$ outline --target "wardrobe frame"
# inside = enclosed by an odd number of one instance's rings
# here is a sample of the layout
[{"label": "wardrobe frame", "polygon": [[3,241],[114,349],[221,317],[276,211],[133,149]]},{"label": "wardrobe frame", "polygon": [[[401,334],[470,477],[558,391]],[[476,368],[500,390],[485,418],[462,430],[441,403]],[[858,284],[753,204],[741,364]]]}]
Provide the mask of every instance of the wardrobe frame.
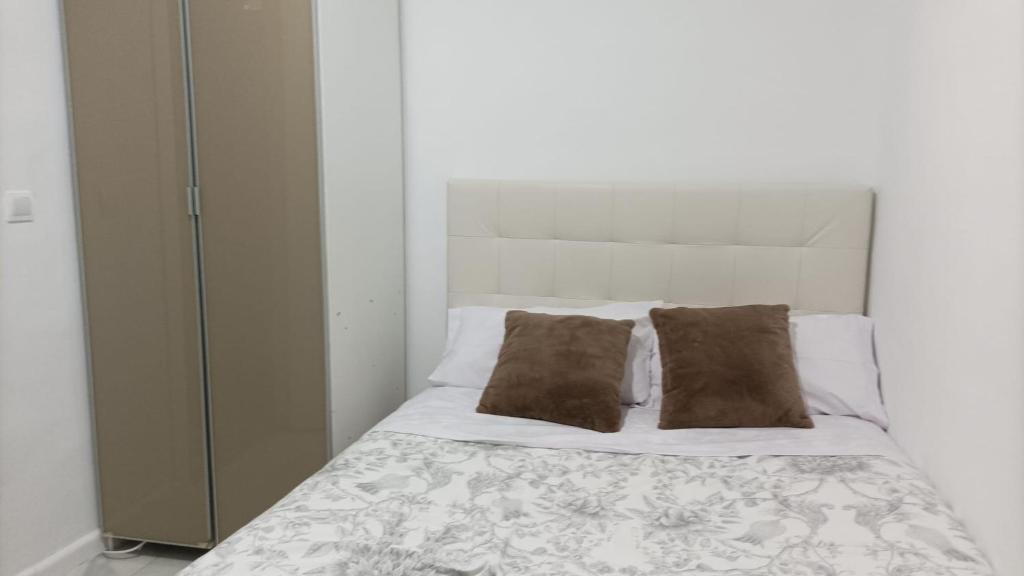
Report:
[{"label": "wardrobe frame", "polygon": [[[192,226],[193,261],[197,302],[197,324],[199,328],[200,391],[202,395],[203,417],[205,488],[208,505],[207,528],[211,538],[205,545],[147,539],[142,542],[207,549],[219,544],[215,474],[213,462],[211,381],[209,375],[206,294],[203,278],[203,252],[201,216],[201,191],[198,185],[198,149],[189,18],[189,0],[177,0],[180,22],[186,126],[188,186],[181,193],[186,195]],[[86,279],[84,239],[77,167],[77,160],[65,0],[59,0],[60,31],[67,119],[78,269],[85,350],[97,513],[103,541],[106,550],[114,550],[117,541],[141,541],[131,537],[107,533],[104,528],[95,410],[94,385]],[[310,19],[313,60],[313,68],[318,210],[322,312],[321,324],[324,352],[325,460],[333,458],[333,437],[330,344],[327,260],[325,217],[324,175],[320,45],[318,17],[320,0],[308,0],[311,11]]]}]

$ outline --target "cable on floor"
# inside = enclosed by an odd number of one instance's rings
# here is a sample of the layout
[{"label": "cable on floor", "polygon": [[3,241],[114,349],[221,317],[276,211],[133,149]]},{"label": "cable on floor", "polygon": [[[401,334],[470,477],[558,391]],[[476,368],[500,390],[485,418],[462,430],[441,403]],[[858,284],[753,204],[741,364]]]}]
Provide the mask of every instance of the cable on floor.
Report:
[{"label": "cable on floor", "polygon": [[147,542],[143,541],[132,547],[119,550],[104,550],[102,553],[105,557],[113,559],[122,559],[132,557],[138,553],[144,546]]}]

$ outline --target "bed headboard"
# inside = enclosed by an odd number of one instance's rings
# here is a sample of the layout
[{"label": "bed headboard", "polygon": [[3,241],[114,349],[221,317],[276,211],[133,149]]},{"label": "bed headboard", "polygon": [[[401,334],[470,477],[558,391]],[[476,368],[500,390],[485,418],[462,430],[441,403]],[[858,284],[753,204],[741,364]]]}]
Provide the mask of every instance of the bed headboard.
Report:
[{"label": "bed headboard", "polygon": [[518,307],[538,305],[587,306],[613,301],[660,299],[677,305],[720,306],[758,303],[784,303],[803,312],[864,313],[874,194],[870,189],[800,186],[774,187],[701,187],[667,184],[600,183],[594,184],[483,180],[452,180],[448,186],[448,306],[483,305]]}]

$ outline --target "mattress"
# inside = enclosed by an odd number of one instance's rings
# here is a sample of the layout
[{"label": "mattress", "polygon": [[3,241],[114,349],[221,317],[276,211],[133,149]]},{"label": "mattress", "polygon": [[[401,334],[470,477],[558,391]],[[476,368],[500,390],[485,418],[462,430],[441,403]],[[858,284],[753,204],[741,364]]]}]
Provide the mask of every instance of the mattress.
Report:
[{"label": "mattress", "polygon": [[991,568],[962,525],[926,479],[876,426],[850,418],[818,416],[813,430],[702,430],[668,434],[654,429],[650,411],[629,407],[623,432],[603,435],[558,425],[476,414],[472,409],[480,391],[439,388],[415,397],[270,509],[184,570],[186,576],[241,574],[388,575],[405,576],[476,575],[480,576],[626,574],[636,576],[677,574],[716,575],[991,575]]}]

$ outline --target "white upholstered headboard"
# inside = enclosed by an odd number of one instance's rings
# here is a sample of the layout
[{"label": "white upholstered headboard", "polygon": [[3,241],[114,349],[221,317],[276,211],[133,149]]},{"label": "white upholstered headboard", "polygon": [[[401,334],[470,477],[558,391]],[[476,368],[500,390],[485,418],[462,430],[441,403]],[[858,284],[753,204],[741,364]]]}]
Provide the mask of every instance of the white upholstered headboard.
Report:
[{"label": "white upholstered headboard", "polygon": [[453,180],[448,185],[448,306],[485,305],[516,307],[539,305],[586,306],[611,301],[660,299],[677,305],[718,306],[759,303],[784,303],[799,311],[854,313],[864,312],[874,195],[870,189],[799,186],[775,187],[700,187],[666,184],[591,184],[509,181]]}]

